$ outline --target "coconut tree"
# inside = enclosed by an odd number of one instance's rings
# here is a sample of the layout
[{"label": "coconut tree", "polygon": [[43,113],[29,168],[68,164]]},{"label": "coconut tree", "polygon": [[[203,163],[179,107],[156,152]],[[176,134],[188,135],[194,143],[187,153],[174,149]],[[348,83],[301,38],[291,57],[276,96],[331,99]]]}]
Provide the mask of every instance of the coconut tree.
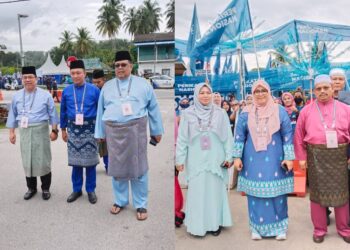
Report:
[{"label": "coconut tree", "polygon": [[124,15],[124,24],[123,26],[126,32],[128,32],[131,36],[131,40],[133,37],[138,31],[140,24],[140,17],[138,11],[135,7],[132,7],[127,10]]},{"label": "coconut tree", "polygon": [[120,15],[124,12],[125,7],[122,5],[120,0],[105,0],[102,2],[106,3],[99,9],[100,15],[98,16],[98,20],[96,23],[97,27],[96,29],[100,34],[104,36],[108,36],[109,39],[112,40],[112,48],[115,49],[115,44],[114,39],[119,30],[121,23]]},{"label": "coconut tree", "polygon": [[147,33],[151,33],[156,31],[159,30],[159,25],[161,21],[161,9],[157,1],[152,2],[152,0],[144,0],[143,5],[140,10],[139,15],[141,15],[141,19],[143,20],[142,25],[142,26],[146,26],[144,30],[146,34]]},{"label": "coconut tree", "polygon": [[167,22],[167,29],[168,29],[173,32],[175,31],[175,0],[170,0],[172,1],[168,2],[166,6],[167,8],[166,13],[165,11]]},{"label": "coconut tree", "polygon": [[82,57],[89,53],[91,51],[93,44],[93,40],[90,35],[90,32],[84,27],[80,27],[82,28],[77,28],[78,33],[75,36],[76,41],[75,44],[74,48],[76,52],[79,57]]},{"label": "coconut tree", "polygon": [[71,53],[73,50],[74,44],[73,40],[74,36],[74,34],[69,31],[65,30],[61,33],[61,37],[59,39],[61,42],[59,46],[64,52],[66,55],[71,54]]}]

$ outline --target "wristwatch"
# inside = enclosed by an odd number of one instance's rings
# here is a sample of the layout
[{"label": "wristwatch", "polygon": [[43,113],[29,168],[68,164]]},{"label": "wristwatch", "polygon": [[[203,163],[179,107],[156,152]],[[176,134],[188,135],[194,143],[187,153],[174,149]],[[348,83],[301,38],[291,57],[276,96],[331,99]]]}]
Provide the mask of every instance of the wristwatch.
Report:
[{"label": "wristwatch", "polygon": [[58,129],[57,129],[52,129],[52,132],[56,134],[57,136],[59,131]]}]

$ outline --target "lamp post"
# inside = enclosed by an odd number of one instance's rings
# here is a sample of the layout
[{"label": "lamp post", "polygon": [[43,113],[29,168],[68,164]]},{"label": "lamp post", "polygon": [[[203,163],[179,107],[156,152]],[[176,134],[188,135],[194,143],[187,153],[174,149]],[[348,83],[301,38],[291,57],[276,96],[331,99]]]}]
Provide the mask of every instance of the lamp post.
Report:
[{"label": "lamp post", "polygon": [[[6,45],[2,44],[0,44],[0,52],[2,52],[7,49]],[[3,58],[1,54],[0,59],[0,65],[2,68],[3,64]],[[0,74],[1,76],[1,72],[0,70]]]},{"label": "lamp post", "polygon": [[28,16],[29,15],[21,14],[17,14],[18,18],[19,33],[20,43],[20,48],[21,64],[22,68],[24,65],[24,59],[23,48],[22,43],[21,28],[20,19],[23,18],[27,18]]}]

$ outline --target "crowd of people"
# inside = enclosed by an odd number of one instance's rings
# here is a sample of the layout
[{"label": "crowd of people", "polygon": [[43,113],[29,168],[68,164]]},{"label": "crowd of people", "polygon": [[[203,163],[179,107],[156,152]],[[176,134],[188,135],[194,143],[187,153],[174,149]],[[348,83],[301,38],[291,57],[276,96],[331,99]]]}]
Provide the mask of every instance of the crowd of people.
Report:
[{"label": "crowd of people", "polygon": [[202,83],[195,86],[192,105],[187,97],[180,101],[178,136],[176,142],[176,171],[185,171],[188,187],[186,198],[186,208],[181,219],[180,206],[176,207],[176,226],[180,225],[183,219],[189,234],[202,237],[209,233],[217,237],[223,228],[233,226],[226,189],[228,185],[228,168],[233,167],[239,172],[237,190],[246,194],[248,205],[248,212],[251,239],[260,240],[266,237],[274,237],[278,240],[286,240],[289,222],[288,209],[288,194],[294,191],[293,165],[296,160],[301,169],[307,169],[310,195],[311,219],[314,227],[313,238],[314,243],[323,243],[329,221],[329,207],[334,207],[337,232],[345,242],[350,243],[349,196],[350,173],[348,167],[350,163],[349,145],[350,141],[350,94],[344,69],[332,69],[329,75],[319,75],[315,78],[313,92],[315,97],[307,101],[301,89],[282,93],[280,98],[274,98],[268,83],[262,79],[257,80],[252,87],[251,94],[246,96],[244,101],[238,102],[233,96],[228,100],[222,100],[220,93],[214,92],[208,83]]},{"label": "crowd of people", "polygon": [[52,175],[51,141],[57,140],[60,126],[63,141],[67,143],[68,159],[68,165],[72,167],[71,179],[73,192],[67,198],[68,203],[73,202],[82,196],[83,180],[85,170],[85,189],[87,193],[89,202],[94,205],[97,201],[96,188],[96,166],[99,162],[99,158],[103,156],[107,174],[112,177],[112,186],[115,197],[110,211],[113,215],[120,213],[129,203],[129,184],[130,182],[133,202],[138,220],[147,220],[148,192],[147,130],[149,122],[150,135],[154,144],[160,143],[163,132],[163,128],[160,110],[153,89],[146,80],[131,74],[133,66],[131,57],[128,51],[118,51],[115,55],[115,77],[106,83],[103,72],[96,70],[92,73],[95,85],[86,82],[86,74],[84,62],[80,59],[70,62],[70,74],[74,84],[69,85],[63,90],[60,108],[60,118],[57,113],[53,98],[49,92],[37,86],[37,76],[35,67],[29,66],[22,68],[23,89],[15,93],[12,100],[6,125],[9,129],[9,139],[12,144],[16,144],[16,128],[19,129],[21,157],[28,189],[24,196],[24,200],[30,200],[37,192],[37,177],[41,178],[42,200],[49,200],[51,196],[50,190]]}]

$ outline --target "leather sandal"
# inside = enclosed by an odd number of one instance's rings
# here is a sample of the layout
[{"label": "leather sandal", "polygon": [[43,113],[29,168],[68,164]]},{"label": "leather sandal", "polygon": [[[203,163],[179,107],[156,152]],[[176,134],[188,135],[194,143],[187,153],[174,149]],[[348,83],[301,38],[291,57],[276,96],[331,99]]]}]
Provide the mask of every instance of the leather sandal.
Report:
[{"label": "leather sandal", "polygon": [[[142,221],[147,219],[147,209],[143,208],[137,208],[137,220]],[[144,215],[146,216],[143,216]]]},{"label": "leather sandal", "polygon": [[122,207],[115,203],[114,205],[113,203],[112,209],[111,207],[110,213],[115,215],[120,213],[123,208],[124,207]]}]

